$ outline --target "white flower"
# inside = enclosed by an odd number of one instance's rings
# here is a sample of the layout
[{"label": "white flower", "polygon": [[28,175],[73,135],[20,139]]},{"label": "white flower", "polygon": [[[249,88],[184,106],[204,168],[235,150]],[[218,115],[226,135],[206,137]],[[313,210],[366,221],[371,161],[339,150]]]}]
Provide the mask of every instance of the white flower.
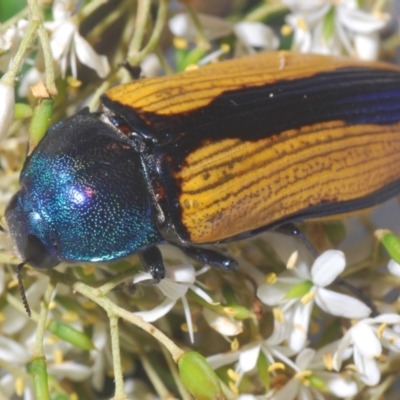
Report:
[{"label": "white flower", "polygon": [[286,339],[286,333],[280,324],[275,323],[275,328],[273,333],[268,339],[256,341],[248,344],[239,350],[227,353],[216,354],[207,358],[208,363],[215,369],[216,369],[229,364],[235,363],[235,370],[238,375],[238,379],[234,384],[238,386],[243,375],[255,369],[259,357],[261,352],[265,356],[270,366],[277,365],[277,360],[282,361],[286,364],[291,364],[289,357],[293,356],[295,352],[286,346],[280,344]]},{"label": "white flower", "polygon": [[[3,362],[8,363],[22,370],[30,360],[30,354],[27,347],[9,338],[0,336],[0,357]],[[3,370],[1,371],[0,386],[0,392],[6,397],[11,399],[16,391],[17,383],[17,377],[11,373]],[[34,397],[32,389],[29,385],[23,384],[24,400],[33,399]]]},{"label": "white flower", "polygon": [[389,325],[396,325],[400,324],[400,316],[396,314],[382,314],[377,317],[365,319],[359,322],[349,329],[339,343],[338,349],[334,356],[333,363],[335,369],[339,370],[346,353],[348,349],[352,349],[354,362],[358,370],[360,377],[365,384],[372,386],[377,384],[380,379],[380,371],[377,363],[377,359],[382,353],[382,347],[398,353],[400,352],[400,333],[392,328],[388,328]]},{"label": "white flower", "polygon": [[295,371],[295,375],[279,390],[271,397],[271,400],[315,399],[325,399],[319,391],[327,391],[340,398],[354,396],[358,391],[356,382],[337,373],[331,372],[326,369],[324,360],[326,356],[332,354],[332,350],[336,348],[338,343],[334,342],[316,351],[312,349],[308,348],[301,351],[296,358],[295,363],[291,362],[290,367]]},{"label": "white flower", "polygon": [[236,319],[231,316],[218,313],[208,308],[203,307],[202,313],[206,321],[209,325],[212,328],[222,335],[225,336],[235,336],[239,334],[243,331],[243,325],[242,321]]},{"label": "white flower", "polygon": [[379,46],[379,31],[389,22],[389,16],[385,14],[370,13],[360,10],[356,0],[338,0],[334,2],[327,0],[302,1],[296,0],[282,0],[293,12],[287,16],[287,22],[294,31],[293,49],[305,52],[312,52],[337,55],[345,54],[367,60],[373,60],[377,58]]},{"label": "white flower", "polygon": [[99,77],[103,78],[109,73],[110,69],[108,61],[106,57],[97,54],[90,45],[79,33],[79,28],[72,17],[71,5],[71,1],[61,0],[56,0],[53,4],[53,21],[45,23],[46,28],[52,32],[50,43],[54,59],[60,66],[62,75],[65,76],[68,64],[69,62],[73,77],[77,77],[77,59],[83,64],[96,71]]},{"label": "white flower", "polygon": [[[195,284],[196,276],[208,270],[210,268],[204,268],[196,273],[194,267],[190,264],[182,264],[171,267],[167,267],[166,276],[157,286],[166,297],[163,302],[152,310],[137,312],[135,314],[142,317],[146,322],[152,322],[164,316],[171,310],[178,300],[182,301],[190,337],[191,341],[194,342],[193,333],[193,329],[189,306],[185,295],[189,289],[193,291],[199,296],[211,304],[215,304],[209,295],[197,286]],[[150,273],[141,272],[135,276],[134,283],[136,283],[153,279]]]},{"label": "white flower", "polygon": [[26,33],[26,29],[28,25],[28,21],[24,19],[20,19],[16,25],[12,26],[6,30],[3,34],[0,34],[0,71],[6,71],[10,63],[10,61],[14,56],[22,39]]},{"label": "white flower", "polygon": [[[235,51],[236,55],[247,53],[254,53],[255,48],[266,50],[276,49],[279,45],[279,41],[271,28],[266,25],[259,22],[252,22],[244,21],[234,24],[214,16],[202,14],[198,14],[201,25],[208,40],[213,40],[222,38],[232,34],[236,35],[237,42]],[[169,27],[171,31],[175,36],[183,38],[190,42],[196,40],[196,31],[191,20],[189,15],[185,13],[181,13],[176,15],[169,20]],[[222,51],[218,50],[214,53],[215,57],[220,55]]]},{"label": "white flower", "polygon": [[371,311],[364,303],[352,297],[326,289],[345,268],[345,261],[344,254],[337,250],[328,250],[319,256],[314,262],[310,269],[303,260],[298,261],[295,267],[281,274],[273,284],[266,283],[259,286],[256,294],[262,302],[270,306],[279,306],[284,313],[286,319],[292,323],[293,329],[288,339],[290,347],[298,351],[305,345],[312,310],[314,302],[323,310],[329,314],[349,318],[363,318],[369,315]]},{"label": "white flower", "polygon": [[14,112],[15,100],[14,87],[0,80],[0,140],[5,138],[12,123],[14,118]]}]

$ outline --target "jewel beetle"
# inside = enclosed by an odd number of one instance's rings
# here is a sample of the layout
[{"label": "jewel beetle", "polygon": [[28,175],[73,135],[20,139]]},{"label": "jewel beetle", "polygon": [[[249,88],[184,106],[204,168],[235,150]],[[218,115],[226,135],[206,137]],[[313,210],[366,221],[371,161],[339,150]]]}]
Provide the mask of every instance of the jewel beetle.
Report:
[{"label": "jewel beetle", "polygon": [[171,76],[139,80],[109,89],[103,96],[104,112],[94,113],[84,110],[52,127],[27,159],[20,176],[20,188],[6,208],[6,220],[18,253],[24,261],[36,268],[51,268],[63,261],[105,262],[138,253],[156,281],[163,278],[165,271],[157,245],[167,242],[177,246],[194,259],[224,269],[234,269],[235,261],[213,249],[212,244],[240,239],[293,222],[339,214],[370,207],[400,193],[400,67],[383,63],[369,63],[342,58],[274,51],[222,62]]}]

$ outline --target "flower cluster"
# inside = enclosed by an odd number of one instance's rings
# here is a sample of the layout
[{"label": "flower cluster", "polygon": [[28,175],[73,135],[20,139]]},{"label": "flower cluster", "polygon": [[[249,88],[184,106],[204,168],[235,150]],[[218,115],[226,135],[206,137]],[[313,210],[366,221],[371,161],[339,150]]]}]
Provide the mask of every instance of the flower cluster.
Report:
[{"label": "flower cluster", "polygon": [[[393,257],[385,269],[386,260],[369,241],[348,244],[349,238],[337,240],[319,226],[315,241],[323,251],[314,259],[305,247],[293,238],[273,233],[229,247],[239,263],[239,270],[231,274],[198,265],[175,249],[161,245],[168,275],[157,285],[153,285],[151,274],[139,271],[136,257],[112,265],[90,266],[81,265],[58,270],[50,280],[34,270],[24,273],[29,285],[26,293],[33,312],[32,320],[26,316],[18,299],[14,267],[20,262],[13,254],[4,234],[0,231],[0,261],[6,265],[0,271],[0,396],[32,399],[39,393],[26,367],[31,365],[31,356],[41,347],[52,392],[62,398],[76,398],[73,387],[91,391],[89,396],[108,397],[109,381],[129,398],[175,398],[162,380],[177,380],[173,357],[163,354],[151,333],[169,350],[172,346],[169,340],[186,349],[192,347],[205,354],[232,398],[243,400],[278,400],[371,397],[374,390],[382,395],[391,390],[389,383],[396,376],[400,359],[400,309],[393,286],[400,287],[400,258]],[[22,168],[27,142],[32,142],[28,120],[42,99],[55,99],[54,119],[58,120],[89,104],[91,111],[100,109],[100,97],[110,86],[128,82],[139,64],[144,77],[148,77],[195,68],[227,58],[268,51],[287,50],[373,60],[380,59],[383,39],[393,33],[391,40],[396,41],[396,19],[385,1],[329,0],[289,0],[238,2],[194,2],[179,0],[139,1],[133,6],[131,1],[27,0],[28,6],[0,25],[0,206],[2,211],[18,185],[18,171]],[[372,239],[371,225],[353,220],[346,227],[363,230]],[[48,303],[41,301],[53,280],[60,283]],[[134,290],[127,294],[119,284],[128,277]],[[128,324],[126,314],[131,317],[146,333]],[[190,397],[178,381],[179,398]],[[44,331],[41,346],[37,344],[38,326]],[[397,208],[389,212],[391,224],[399,213]],[[394,53],[386,41],[385,56]],[[83,282],[87,292],[77,290],[76,285]],[[0,6],[12,4],[9,0],[0,0]],[[36,312],[47,307],[48,314]],[[37,86],[45,89],[37,95]]]}]

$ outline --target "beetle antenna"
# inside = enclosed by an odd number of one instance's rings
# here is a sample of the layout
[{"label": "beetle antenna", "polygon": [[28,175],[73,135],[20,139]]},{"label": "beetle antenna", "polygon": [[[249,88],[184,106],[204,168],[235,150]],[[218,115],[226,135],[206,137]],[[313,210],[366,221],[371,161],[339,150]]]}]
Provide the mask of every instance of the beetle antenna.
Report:
[{"label": "beetle antenna", "polygon": [[26,295],[22,279],[21,272],[22,268],[25,264],[27,262],[23,262],[17,266],[17,275],[18,283],[22,301],[24,305],[24,307],[28,316],[31,317],[31,312]]}]

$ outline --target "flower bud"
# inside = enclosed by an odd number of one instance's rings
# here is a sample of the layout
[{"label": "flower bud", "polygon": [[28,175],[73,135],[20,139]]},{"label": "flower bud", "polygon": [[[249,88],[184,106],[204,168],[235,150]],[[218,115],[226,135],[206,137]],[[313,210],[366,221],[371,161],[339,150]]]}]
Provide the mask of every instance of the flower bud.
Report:
[{"label": "flower bud", "polygon": [[207,362],[205,358],[198,353],[192,351],[186,353],[179,359],[178,364],[180,377],[183,384],[190,393],[198,400],[225,400],[219,380],[214,371]]},{"label": "flower bud", "polygon": [[70,325],[55,321],[51,321],[47,329],[61,339],[69,343],[70,343],[76,347],[86,350],[91,350],[95,348],[93,343],[91,339],[84,333],[77,330]]}]

